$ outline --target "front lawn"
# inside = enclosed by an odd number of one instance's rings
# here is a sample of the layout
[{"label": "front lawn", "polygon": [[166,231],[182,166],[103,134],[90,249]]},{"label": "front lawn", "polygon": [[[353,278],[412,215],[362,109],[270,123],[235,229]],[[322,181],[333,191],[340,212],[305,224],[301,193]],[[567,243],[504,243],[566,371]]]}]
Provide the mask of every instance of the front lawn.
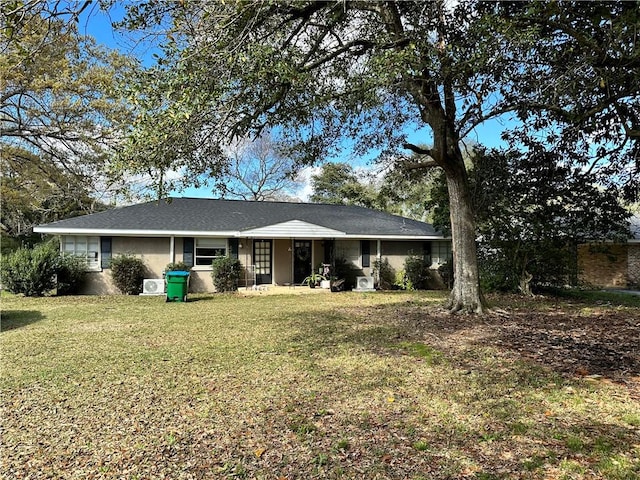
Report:
[{"label": "front lawn", "polygon": [[29,299],[6,295],[2,296],[1,478],[140,479],[262,478],[267,479],[351,478],[356,479],[452,479],[640,478],[640,307],[601,300],[501,297],[493,299],[510,315],[481,318],[450,316],[440,309],[442,294],[429,292],[263,296],[205,295],[192,297],[190,303],[164,303],[163,297],[69,297]]}]

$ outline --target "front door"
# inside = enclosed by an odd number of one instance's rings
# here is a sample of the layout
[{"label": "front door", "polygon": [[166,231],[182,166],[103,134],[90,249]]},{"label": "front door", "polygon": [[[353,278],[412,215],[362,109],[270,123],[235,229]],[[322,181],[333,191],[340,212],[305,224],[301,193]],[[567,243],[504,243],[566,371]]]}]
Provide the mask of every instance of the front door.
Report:
[{"label": "front door", "polygon": [[307,240],[296,240],[294,243],[294,284],[301,284],[305,278],[311,274],[312,270],[312,242]]},{"label": "front door", "polygon": [[254,248],[253,254],[256,278],[256,284],[272,284],[272,240],[254,240]]}]

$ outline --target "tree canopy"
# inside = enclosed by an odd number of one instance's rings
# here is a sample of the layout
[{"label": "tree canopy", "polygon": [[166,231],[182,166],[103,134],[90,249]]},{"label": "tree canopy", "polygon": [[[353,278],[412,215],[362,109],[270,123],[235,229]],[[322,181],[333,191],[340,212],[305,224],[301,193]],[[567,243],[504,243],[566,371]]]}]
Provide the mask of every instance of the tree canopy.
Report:
[{"label": "tree canopy", "polygon": [[505,80],[500,90],[504,105],[513,105],[521,126],[505,135],[513,145],[522,144],[536,134],[552,150],[584,165],[588,171],[601,173],[599,179],[614,188],[622,186],[622,193],[627,201],[637,201],[640,193],[640,83],[637,78],[640,65],[640,42],[638,36],[640,25],[640,2],[555,2],[497,3],[491,7],[496,13],[493,34],[497,42],[504,42],[506,51],[511,53],[516,61],[505,72]]},{"label": "tree canopy", "polygon": [[311,176],[311,183],[312,193],[309,198],[311,202],[356,205],[379,210],[418,220],[424,221],[430,217],[430,212],[425,208],[435,181],[438,177],[436,170],[422,171],[406,171],[401,167],[401,162],[390,168],[380,168],[379,164],[371,168],[364,168],[359,171],[353,168],[350,164],[341,162],[323,164],[318,173]]},{"label": "tree canopy", "polygon": [[319,203],[338,204],[357,205],[372,208],[377,208],[377,192],[373,186],[365,182],[360,177],[349,164],[339,162],[337,163],[329,163],[322,166],[320,171],[311,177],[311,181],[312,193],[310,197],[311,202]]},{"label": "tree canopy", "polygon": [[97,196],[107,188],[106,174],[116,146],[123,136],[122,125],[130,122],[116,87],[118,81],[124,78],[134,62],[121,55],[98,46],[93,39],[78,34],[75,23],[38,9],[42,2],[30,2],[12,13],[14,20],[4,32],[3,54],[0,60],[0,69],[3,73],[0,82],[1,97],[0,110],[2,125],[2,139],[0,145],[3,155],[13,166],[33,162],[24,171],[36,172],[47,181],[54,182],[65,178],[59,188],[66,188],[71,183]]},{"label": "tree canopy", "polygon": [[2,232],[11,237],[23,239],[31,233],[34,226],[82,214],[91,213],[103,209],[104,205],[92,196],[90,186],[78,181],[76,177],[61,169],[47,157],[39,157],[29,152],[13,147],[5,147],[0,150],[2,160],[0,167],[0,196],[2,200],[1,220]]}]

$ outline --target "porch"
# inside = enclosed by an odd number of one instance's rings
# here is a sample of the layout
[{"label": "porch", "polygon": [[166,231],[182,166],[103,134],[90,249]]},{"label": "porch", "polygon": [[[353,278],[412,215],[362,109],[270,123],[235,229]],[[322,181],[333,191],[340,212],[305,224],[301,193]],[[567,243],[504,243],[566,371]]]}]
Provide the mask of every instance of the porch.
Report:
[{"label": "porch", "polygon": [[299,238],[243,238],[238,241],[237,256],[242,266],[242,270],[239,286],[252,289],[256,286],[275,286],[287,288],[299,288],[311,273],[323,273],[322,269],[329,265],[332,267],[331,274],[342,278],[351,277],[354,282],[356,276],[374,276],[374,267],[377,261],[384,259],[393,270],[398,271],[404,269],[404,262],[409,255],[423,255],[431,259],[434,268],[448,260],[451,253],[450,241],[410,241],[366,239]]}]

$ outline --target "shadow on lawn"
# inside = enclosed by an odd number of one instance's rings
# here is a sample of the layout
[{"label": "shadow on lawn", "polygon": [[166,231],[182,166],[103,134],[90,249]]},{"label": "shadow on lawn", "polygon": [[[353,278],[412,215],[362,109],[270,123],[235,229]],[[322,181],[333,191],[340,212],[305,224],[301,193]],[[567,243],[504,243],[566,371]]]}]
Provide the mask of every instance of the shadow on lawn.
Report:
[{"label": "shadow on lawn", "polygon": [[380,351],[403,342],[420,342],[438,350],[461,353],[487,347],[494,348],[518,360],[532,361],[560,374],[583,377],[596,375],[629,385],[640,394],[640,322],[635,311],[626,312],[613,309],[590,313],[563,310],[549,311],[532,309],[513,311],[509,317],[489,316],[480,317],[451,315],[442,309],[427,305],[399,302],[390,304],[364,307],[342,308],[323,317],[319,315],[311,321],[296,324],[298,329],[303,328],[302,336],[326,344],[339,342],[357,344],[372,350]]},{"label": "shadow on lawn", "polygon": [[[569,381],[558,374],[576,375],[576,365],[583,365],[606,376],[620,380],[638,367],[638,358],[624,352],[639,342],[637,335],[621,344],[618,337],[599,337],[604,329],[618,329],[621,337],[630,336],[639,324],[623,316],[607,318],[609,323],[601,326],[602,319],[567,316],[564,320],[536,316],[539,312],[509,318],[452,316],[432,307],[404,304],[342,308],[323,314],[315,312],[291,320],[293,335],[287,339],[287,344],[293,343],[311,356],[339,354],[342,348],[351,346],[394,359],[394,355],[414,355],[437,366],[436,381],[431,387],[434,398],[441,396],[451,402],[464,404],[470,417],[477,420],[472,425],[453,419],[440,430],[436,428],[425,430],[420,438],[426,445],[443,445],[471,456],[478,462],[482,478],[506,478],[504,471],[516,472],[513,478],[535,478],[549,468],[591,471],[599,478],[635,478],[638,466],[627,460],[635,454],[632,445],[637,443],[637,416],[622,423],[596,422],[571,409],[562,409],[563,402],[570,404],[575,395],[580,402],[580,390],[590,391],[587,383]],[[380,378],[380,384],[375,383],[376,370],[351,372],[347,369],[339,375],[343,382],[350,382],[354,391],[387,388],[389,378]],[[532,401],[532,393],[553,399],[558,411]],[[379,433],[381,437],[396,425],[409,420],[393,417],[394,422],[384,421]],[[470,389],[456,390],[456,382],[473,385]],[[611,358],[622,359],[620,365],[610,362]],[[444,383],[436,382],[440,375],[444,377]],[[442,459],[435,454],[434,465]],[[449,478],[467,478],[463,474]],[[415,347],[421,345],[428,347],[423,350]],[[366,427],[375,430],[376,425]]]},{"label": "shadow on lawn", "polygon": [[[461,451],[469,452],[472,457],[478,460],[481,473],[490,476],[481,478],[541,478],[533,475],[554,469],[558,473],[564,471],[566,475],[558,475],[562,478],[578,478],[567,475],[572,472],[592,473],[593,478],[637,478],[637,466],[629,459],[633,457],[633,445],[637,438],[636,429],[605,422],[593,422],[575,418],[555,418],[551,417],[546,419],[546,425],[527,426],[528,419],[524,418],[524,423],[497,421],[495,431],[490,428],[468,431],[465,435],[437,438],[436,443],[451,442]],[[515,453],[510,461],[505,459],[505,452]],[[512,476],[504,476],[505,469],[512,472]],[[530,446],[533,440],[535,447]]]},{"label": "shadow on lawn", "polygon": [[25,310],[14,310],[12,311],[3,311],[0,315],[0,331],[7,331],[23,327],[40,321],[46,318],[43,314],[37,311]]}]

